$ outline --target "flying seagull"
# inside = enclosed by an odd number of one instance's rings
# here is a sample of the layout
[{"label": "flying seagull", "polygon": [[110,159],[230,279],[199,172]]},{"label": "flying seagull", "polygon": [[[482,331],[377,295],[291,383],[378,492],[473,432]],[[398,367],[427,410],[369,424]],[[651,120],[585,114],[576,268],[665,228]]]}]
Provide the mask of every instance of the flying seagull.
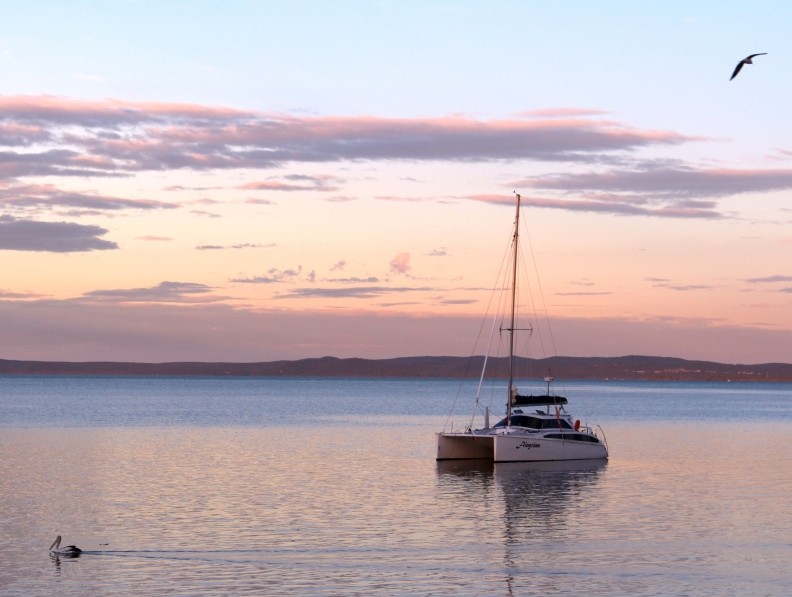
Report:
[{"label": "flying seagull", "polygon": [[752,59],[757,56],[764,55],[768,53],[759,53],[750,55],[739,62],[736,67],[730,79],[731,80],[735,78],[745,64],[753,64]]}]

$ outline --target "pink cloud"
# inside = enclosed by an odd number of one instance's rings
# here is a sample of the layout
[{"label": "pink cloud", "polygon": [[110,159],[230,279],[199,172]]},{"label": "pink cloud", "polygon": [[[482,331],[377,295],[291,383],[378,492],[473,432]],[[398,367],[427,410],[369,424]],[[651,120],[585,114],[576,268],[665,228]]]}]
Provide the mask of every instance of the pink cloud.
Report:
[{"label": "pink cloud", "polygon": [[280,180],[271,180],[250,182],[239,186],[238,188],[246,190],[287,191],[320,191],[329,192],[338,190],[337,183],[339,180],[337,177],[329,175],[309,175],[291,174],[283,177],[286,181]]},{"label": "pink cloud", "polygon": [[745,192],[761,192],[792,189],[792,169],[701,169],[680,166],[670,167],[664,162],[644,164],[643,167],[631,170],[615,170],[604,172],[593,172],[582,174],[559,174],[526,179],[516,184],[543,189],[558,189],[567,191],[588,190],[622,192],[635,192],[682,196],[720,196],[733,195]]},{"label": "pink cloud", "polygon": [[145,199],[132,199],[101,195],[93,193],[65,192],[50,184],[30,184],[26,185],[4,184],[0,183],[0,206],[8,209],[31,208],[45,209],[62,208],[73,208],[97,211],[112,211],[134,209],[141,210],[172,209],[178,206],[174,203]]},{"label": "pink cloud", "polygon": [[[670,131],[636,129],[601,117],[601,111],[582,108],[554,108],[527,112],[520,117],[486,120],[456,115],[424,118],[391,118],[368,116],[299,116],[276,113],[263,113],[182,103],[104,101],[85,101],[47,96],[0,96],[0,133],[6,132],[0,154],[0,174],[6,181],[32,176],[132,176],[141,171],[248,169],[258,171],[296,163],[409,160],[414,161],[486,162],[518,160],[599,164],[601,171],[548,174],[513,181],[511,188],[537,191],[528,201],[545,207],[615,214],[684,218],[721,218],[713,198],[751,192],[768,192],[792,188],[792,169],[747,170],[698,168],[670,160],[644,161],[629,169],[623,166],[641,148],[687,144],[702,139]],[[241,185],[242,190],[279,192],[336,191],[343,181],[333,176],[288,175],[276,179],[254,180]],[[345,195],[336,195],[331,201],[351,200]],[[381,199],[408,199],[385,195]]]},{"label": "pink cloud", "polygon": [[157,242],[169,242],[175,240],[171,237],[167,237],[151,235],[145,235],[136,238],[139,240]]},{"label": "pink cloud", "polygon": [[295,270],[293,268],[282,270],[278,268],[270,268],[265,274],[247,277],[234,278],[230,281],[234,283],[253,284],[277,284],[287,282],[292,282],[300,277],[302,273],[302,266],[298,266]]},{"label": "pink cloud", "polygon": [[[0,96],[0,119],[8,133],[2,171],[6,178],[31,175],[127,175],[144,170],[190,169],[266,168],[290,162],[329,162],[353,160],[425,160],[480,161],[527,159],[544,160],[580,160],[594,154],[634,150],[641,147],[685,143],[696,139],[672,132],[637,130],[615,122],[584,116],[592,111],[566,110],[564,118],[525,118],[481,120],[456,116],[430,118],[312,117],[248,112],[226,108],[150,102],[83,101],[47,96]],[[35,141],[36,151],[29,150]]]},{"label": "pink cloud", "polygon": [[252,182],[241,185],[237,188],[248,190],[285,191],[289,192],[294,191],[305,191],[316,190],[315,187],[307,185],[297,185],[283,182],[273,181],[265,181],[263,182]]},{"label": "pink cloud", "polygon": [[391,260],[390,265],[390,271],[394,273],[400,274],[404,274],[408,272],[411,268],[410,261],[410,253],[403,252],[398,254]]},{"label": "pink cloud", "polygon": [[24,122],[51,123],[93,127],[146,122],[155,119],[164,119],[183,118],[216,120],[224,118],[240,118],[253,113],[222,107],[210,107],[193,104],[154,102],[130,102],[112,99],[94,101],[74,99],[47,95],[18,95],[16,96],[0,96],[0,112],[7,120],[16,120]]},{"label": "pink cloud", "polygon": [[212,287],[203,284],[184,282],[164,281],[153,287],[125,289],[98,290],[87,293],[81,299],[88,302],[99,301],[107,302],[117,305],[132,303],[182,303],[187,304],[215,302],[223,298],[211,295]]},{"label": "pink cloud", "polygon": [[[721,214],[717,210],[717,203],[713,201],[699,200],[678,200],[652,201],[641,195],[624,196],[620,195],[582,195],[573,197],[547,197],[522,195],[522,204],[525,206],[616,215],[665,217],[670,218],[720,218]],[[509,195],[469,195],[471,200],[500,205],[510,205],[514,202]]]},{"label": "pink cloud", "polygon": [[579,108],[560,108],[552,108],[531,110],[522,112],[519,116],[533,118],[563,118],[578,117],[599,116],[607,113],[605,111]]},{"label": "pink cloud", "polygon": [[67,253],[117,249],[118,245],[114,242],[99,238],[109,231],[98,226],[80,224],[68,222],[57,222],[39,221],[28,219],[20,219],[5,215],[0,215],[0,250],[44,252]]}]

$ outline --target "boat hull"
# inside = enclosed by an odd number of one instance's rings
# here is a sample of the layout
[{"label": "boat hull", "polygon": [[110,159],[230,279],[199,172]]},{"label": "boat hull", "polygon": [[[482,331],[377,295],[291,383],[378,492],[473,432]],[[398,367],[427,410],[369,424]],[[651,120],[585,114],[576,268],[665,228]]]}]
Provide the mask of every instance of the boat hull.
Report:
[{"label": "boat hull", "polygon": [[490,434],[482,435],[470,433],[439,433],[438,438],[437,460],[489,459],[495,462],[524,462],[605,459],[609,456],[606,446],[599,442],[546,438],[539,435],[515,434]]},{"label": "boat hull", "polygon": [[438,433],[437,460],[493,459],[493,450],[494,436],[487,435],[483,436],[469,433]]}]

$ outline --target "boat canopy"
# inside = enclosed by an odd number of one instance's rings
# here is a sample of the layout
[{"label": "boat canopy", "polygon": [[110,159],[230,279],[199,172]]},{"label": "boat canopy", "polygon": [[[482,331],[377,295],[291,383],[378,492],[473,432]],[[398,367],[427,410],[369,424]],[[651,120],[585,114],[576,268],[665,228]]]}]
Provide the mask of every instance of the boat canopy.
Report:
[{"label": "boat canopy", "polygon": [[568,403],[568,399],[562,396],[548,395],[520,395],[518,394],[514,396],[512,404],[513,407],[522,406],[532,406],[555,405],[564,405]]}]

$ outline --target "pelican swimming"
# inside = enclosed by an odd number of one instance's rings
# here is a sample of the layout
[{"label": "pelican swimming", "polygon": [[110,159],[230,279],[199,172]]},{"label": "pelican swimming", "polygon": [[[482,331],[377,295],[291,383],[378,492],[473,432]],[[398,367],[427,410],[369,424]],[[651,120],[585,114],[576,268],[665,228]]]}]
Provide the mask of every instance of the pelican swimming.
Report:
[{"label": "pelican swimming", "polygon": [[81,549],[73,545],[71,545],[60,547],[61,537],[62,536],[58,535],[55,540],[49,548],[49,553],[64,556],[70,556],[74,557],[78,556],[82,553]]},{"label": "pelican swimming", "polygon": [[766,53],[758,53],[750,55],[739,62],[735,68],[731,77],[730,80],[734,79],[740,71],[745,64],[753,64],[752,59],[757,56],[768,54]]}]

